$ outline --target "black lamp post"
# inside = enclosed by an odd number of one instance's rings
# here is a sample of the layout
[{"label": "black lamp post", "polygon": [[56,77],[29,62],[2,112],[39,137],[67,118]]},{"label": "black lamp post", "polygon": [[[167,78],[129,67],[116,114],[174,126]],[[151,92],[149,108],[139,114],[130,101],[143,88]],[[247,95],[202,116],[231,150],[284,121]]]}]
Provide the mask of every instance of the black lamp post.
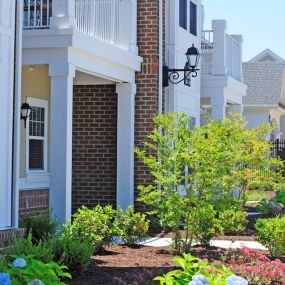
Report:
[{"label": "black lamp post", "polygon": [[[200,57],[201,55],[198,49],[193,44],[192,47],[188,48],[187,52],[186,53],[187,61],[185,65],[184,69],[169,69],[168,65],[163,67],[163,87],[167,87],[169,84],[169,82],[173,84],[177,84],[183,81],[186,86],[191,86],[191,77],[197,77],[197,71],[199,71],[200,70],[196,68],[199,64]],[[181,73],[182,71],[184,75],[182,79],[181,78]]]},{"label": "black lamp post", "polygon": [[26,122],[30,115],[32,109],[31,108],[29,104],[27,103],[23,103],[21,107],[21,119],[25,120],[24,121],[24,126],[26,129]]}]

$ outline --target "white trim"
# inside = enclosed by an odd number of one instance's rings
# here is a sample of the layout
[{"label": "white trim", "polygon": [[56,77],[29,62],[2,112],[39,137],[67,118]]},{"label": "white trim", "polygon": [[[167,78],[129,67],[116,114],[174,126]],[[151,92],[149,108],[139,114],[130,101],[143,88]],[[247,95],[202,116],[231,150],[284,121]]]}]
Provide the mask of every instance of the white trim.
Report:
[{"label": "white trim", "polygon": [[[29,97],[27,99],[27,103],[29,103],[31,107],[37,107],[44,108],[45,110],[45,114],[44,123],[45,121],[44,128],[44,137],[38,137],[30,136],[29,133],[29,119],[27,120],[26,135],[26,176],[32,175],[35,174],[39,174],[46,175],[47,173],[47,165],[48,137],[48,100],[41,99]],[[44,169],[42,170],[30,170],[29,167],[29,139],[34,139],[32,138],[40,140],[44,140]]]},{"label": "white trim", "polygon": [[270,50],[268,49],[267,49],[263,51],[254,57],[250,60],[248,62],[252,63],[261,61],[261,60],[267,56],[271,57],[274,61],[283,62],[285,61],[285,60]]},{"label": "white trim", "polygon": [[46,174],[32,174],[28,175],[24,178],[20,178],[19,183],[19,187],[20,191],[22,190],[26,190],[45,189],[49,189],[50,185],[50,176],[47,172]]}]

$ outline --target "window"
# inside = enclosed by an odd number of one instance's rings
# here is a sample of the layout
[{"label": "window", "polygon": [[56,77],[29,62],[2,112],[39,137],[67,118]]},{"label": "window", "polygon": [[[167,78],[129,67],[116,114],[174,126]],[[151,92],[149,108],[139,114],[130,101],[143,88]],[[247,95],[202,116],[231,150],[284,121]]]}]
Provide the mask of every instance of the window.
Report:
[{"label": "window", "polygon": [[181,27],[186,30],[187,30],[187,0],[180,0],[179,3],[179,23],[180,27]]},{"label": "window", "polygon": [[196,36],[197,36],[197,5],[195,4],[191,1],[190,2],[190,33]]},{"label": "window", "polygon": [[[180,0],[179,3],[179,25],[184,29],[194,35],[197,36],[197,5],[193,2],[189,0]],[[189,11],[189,15],[188,13],[187,11]]]},{"label": "window", "polygon": [[32,108],[30,116],[28,120],[27,128],[26,149],[26,162],[27,172],[47,172],[47,123],[48,101],[40,99],[28,98],[28,102]]}]

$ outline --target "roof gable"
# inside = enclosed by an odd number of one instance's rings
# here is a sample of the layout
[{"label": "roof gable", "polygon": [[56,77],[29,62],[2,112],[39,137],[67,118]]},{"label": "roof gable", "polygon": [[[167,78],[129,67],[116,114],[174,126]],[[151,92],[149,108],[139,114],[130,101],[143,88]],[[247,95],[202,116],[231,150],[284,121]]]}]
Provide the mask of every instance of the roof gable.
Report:
[{"label": "roof gable", "polygon": [[284,62],[285,62],[285,60],[270,50],[268,49],[266,49],[250,60],[248,61],[251,63],[262,62],[267,61]]}]

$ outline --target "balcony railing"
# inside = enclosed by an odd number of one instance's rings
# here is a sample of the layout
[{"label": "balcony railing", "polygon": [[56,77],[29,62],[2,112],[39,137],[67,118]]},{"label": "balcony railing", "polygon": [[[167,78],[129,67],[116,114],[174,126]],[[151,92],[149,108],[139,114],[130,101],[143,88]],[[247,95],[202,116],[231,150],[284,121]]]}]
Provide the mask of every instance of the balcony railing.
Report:
[{"label": "balcony railing", "polygon": [[132,25],[136,23],[132,23],[133,1],[129,0],[76,0],[76,8],[75,13],[77,30],[87,35],[124,49],[129,50],[130,46],[131,34]]},{"label": "balcony railing", "polygon": [[[242,50],[241,43],[233,36],[225,33],[226,45],[226,66],[227,70],[226,74],[238,80],[241,80],[241,48]],[[215,50],[214,35],[214,30],[205,30],[202,34],[202,45],[201,43],[202,51],[202,57],[201,70],[202,74],[212,74],[213,60],[214,53],[218,51]]]},{"label": "balcony railing", "polygon": [[24,20],[23,25],[24,29],[45,29],[49,28],[50,24],[50,19],[52,15],[52,0],[24,0],[24,8],[23,6],[24,12],[23,18]]},{"label": "balcony railing", "polygon": [[[91,37],[95,38],[110,44],[126,50],[130,49],[132,35],[136,24],[134,20],[134,14],[136,15],[135,5],[136,1],[132,0],[74,0],[75,4],[75,9],[76,29],[80,32]],[[46,29],[50,28],[50,19],[52,15],[52,1],[63,1],[61,0],[24,0],[24,29],[32,30],[37,29]]]}]

